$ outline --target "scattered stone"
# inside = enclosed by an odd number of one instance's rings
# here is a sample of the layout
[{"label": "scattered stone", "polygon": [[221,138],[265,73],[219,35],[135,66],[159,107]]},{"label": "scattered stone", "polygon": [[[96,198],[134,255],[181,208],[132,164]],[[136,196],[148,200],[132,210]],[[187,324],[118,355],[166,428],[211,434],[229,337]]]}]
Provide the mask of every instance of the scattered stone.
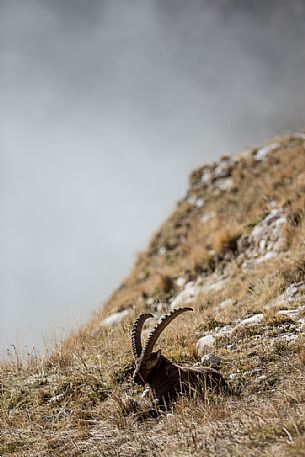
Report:
[{"label": "scattered stone", "polygon": [[165,246],[161,246],[159,250],[159,255],[165,255],[167,252],[167,250]]},{"label": "scattered stone", "polygon": [[284,250],[286,243],[286,233],[285,229],[288,222],[287,218],[282,209],[273,208],[267,216],[253,228],[252,232],[248,235],[242,235],[237,244],[242,269],[246,270],[255,264],[267,261],[274,257]]},{"label": "scattered stone", "polygon": [[237,345],[234,341],[234,343],[232,343],[226,346],[227,349],[233,352],[237,350]]},{"label": "scattered stone", "polygon": [[129,313],[129,310],[124,310],[119,312],[118,312],[110,315],[102,321],[100,325],[104,327],[111,326],[117,324],[123,320]]},{"label": "scattered stone", "polygon": [[237,324],[236,328],[245,327],[255,325],[259,323],[263,320],[264,315],[260,313],[259,313],[243,320]]},{"label": "scattered stone", "polygon": [[214,186],[216,193],[220,190],[221,191],[226,191],[230,192],[234,187],[234,182],[232,178],[230,177],[226,178],[221,178],[216,180],[214,184]]},{"label": "scattered stone", "polygon": [[264,160],[269,153],[279,148],[280,145],[278,143],[275,143],[268,145],[258,149],[256,153],[255,159],[258,161],[260,161]]},{"label": "scattered stone", "polygon": [[228,378],[229,380],[230,381],[231,381],[237,378],[240,374],[241,373],[231,373]]},{"label": "scattered stone", "polygon": [[202,356],[208,352],[210,348],[214,346],[215,342],[216,341],[214,336],[211,334],[209,334],[202,337],[198,340],[196,345],[196,349],[198,356]]},{"label": "scattered stone", "polygon": [[219,369],[220,368],[221,358],[211,353],[210,353],[201,357],[201,361],[204,366],[210,367],[215,369]]},{"label": "scattered stone", "polygon": [[292,341],[296,341],[294,340],[298,339],[298,335],[293,333],[287,333],[282,335],[278,338],[281,340],[283,340],[287,342]]},{"label": "scattered stone", "polygon": [[228,156],[226,156],[220,160],[214,171],[214,176],[217,178],[225,178],[231,175],[232,165],[232,161],[230,157]]},{"label": "scattered stone", "polygon": [[215,217],[215,212],[208,212],[206,213],[201,217],[200,221],[202,224],[206,224],[208,222],[213,218]]},{"label": "scattered stone", "polygon": [[[214,191],[214,194],[218,194],[222,191],[230,191],[234,188],[234,183],[231,175],[233,163],[236,161],[229,156],[223,156],[217,164],[209,165],[204,166],[202,169],[196,171],[192,176],[191,180],[191,184],[193,189],[198,189],[201,187],[205,187],[209,186],[212,191]],[[192,196],[188,198],[188,202],[192,205],[198,205],[198,202],[196,202],[196,197]]]},{"label": "scattered stone", "polygon": [[187,201],[189,204],[198,208],[202,208],[204,205],[204,200],[203,198],[199,198],[195,195],[192,195],[188,197]]},{"label": "scattered stone", "polygon": [[171,305],[171,309],[173,309],[187,303],[191,302],[198,294],[199,290],[198,285],[197,285],[192,281],[187,283],[185,287],[176,297],[172,302]]},{"label": "scattered stone", "polygon": [[302,330],[305,326],[305,318],[302,318],[298,320],[298,323],[301,327]]},{"label": "scattered stone", "polygon": [[178,279],[177,277],[176,283],[177,287],[183,287],[185,285],[186,281],[184,277],[179,277]]},{"label": "scattered stone", "polygon": [[204,205],[204,199],[202,198],[200,198],[196,201],[195,206],[198,208],[202,208]]},{"label": "scattered stone", "polygon": [[193,206],[195,205],[197,200],[197,196],[195,195],[190,195],[187,200],[188,203]]},{"label": "scattered stone", "polygon": [[199,277],[196,282],[191,281],[191,282],[186,283],[185,288],[172,300],[171,305],[171,309],[190,303],[196,299],[199,293],[211,293],[220,291],[224,286],[227,280],[227,278],[216,276],[212,276],[207,278],[203,278]]},{"label": "scattered stone", "polygon": [[294,320],[298,318],[300,314],[298,309],[292,309],[288,310],[281,310],[276,313],[277,315],[281,315],[286,316]]},{"label": "scattered stone", "polygon": [[266,380],[267,378],[267,376],[265,375],[261,375],[257,377],[254,381],[257,385],[258,384]]},{"label": "scattered stone", "polygon": [[222,337],[227,336],[232,333],[233,329],[234,328],[230,325],[226,325],[218,329],[219,328],[215,329],[218,330],[216,334],[214,335],[217,337]]},{"label": "scattered stone", "polygon": [[267,261],[271,259],[272,258],[274,258],[277,254],[274,252],[267,252],[266,254],[256,259],[256,263],[259,264]]},{"label": "scattered stone", "polygon": [[65,393],[61,393],[57,395],[56,395],[49,399],[49,403],[51,404],[55,404],[61,402],[64,398],[66,394]]},{"label": "scattered stone", "polygon": [[[293,283],[287,287],[283,293],[266,305],[267,308],[274,307],[292,305],[297,306],[305,304],[305,281],[299,281],[301,282]],[[290,310],[282,310],[285,311],[292,311]]]},{"label": "scattered stone", "polygon": [[269,304],[269,306],[283,306],[287,304],[291,304],[295,302],[304,300],[305,302],[305,282],[303,281],[299,281],[301,282],[293,283],[287,287],[283,293]]},{"label": "scattered stone", "polygon": [[301,281],[300,282],[294,283],[293,283],[288,287],[287,288],[284,293],[285,299],[289,301],[290,302],[295,300],[299,298],[301,298],[301,296],[305,296],[305,282]]},{"label": "scattered stone", "polygon": [[210,168],[206,167],[203,171],[201,179],[201,183],[204,185],[208,185],[211,181],[212,177],[212,173]]}]

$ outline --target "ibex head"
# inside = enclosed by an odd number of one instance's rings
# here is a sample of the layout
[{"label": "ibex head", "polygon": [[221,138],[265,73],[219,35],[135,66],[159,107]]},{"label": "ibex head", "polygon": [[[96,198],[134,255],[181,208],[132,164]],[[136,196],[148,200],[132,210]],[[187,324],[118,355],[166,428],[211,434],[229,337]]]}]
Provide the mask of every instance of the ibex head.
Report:
[{"label": "ibex head", "polygon": [[153,349],[160,335],[167,325],[180,314],[187,311],[192,311],[192,308],[180,308],[172,311],[168,314],[164,316],[151,332],[143,348],[141,344],[141,331],[146,320],[155,317],[151,314],[141,314],[134,324],[132,331],[132,343],[133,353],[136,363],[136,367],[134,373],[134,382],[141,385],[144,385],[149,382],[158,363],[163,356],[161,354],[161,349],[153,353]]}]

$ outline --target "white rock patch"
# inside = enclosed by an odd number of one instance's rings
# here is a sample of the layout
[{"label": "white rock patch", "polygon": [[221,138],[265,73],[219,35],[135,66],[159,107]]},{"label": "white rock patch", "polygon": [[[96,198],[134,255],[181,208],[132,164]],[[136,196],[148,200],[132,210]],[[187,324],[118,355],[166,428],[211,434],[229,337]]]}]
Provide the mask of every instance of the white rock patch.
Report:
[{"label": "white rock patch", "polygon": [[187,283],[185,287],[176,297],[172,302],[171,305],[171,309],[173,309],[187,303],[189,303],[194,300],[194,298],[198,295],[199,291],[199,287],[192,281]]},{"label": "white rock patch", "polygon": [[[267,308],[282,306],[284,307],[288,305],[292,306],[292,304],[296,307],[305,304],[305,284],[304,280],[299,282],[290,284],[281,295],[280,295],[267,304],[266,307]],[[284,311],[290,311],[289,309]]]},{"label": "white rock patch", "polygon": [[226,325],[222,327],[219,330],[217,329],[216,328],[217,332],[215,335],[215,337],[221,337],[230,335],[233,331],[233,327],[230,325]]},{"label": "white rock patch", "polygon": [[243,235],[238,242],[238,249],[240,253],[239,257],[242,269],[246,270],[253,265],[268,261],[279,254],[285,248],[286,242],[286,235],[285,228],[288,223],[287,218],[282,209],[273,208],[267,216],[253,228],[252,232],[248,235]]},{"label": "white rock patch", "polygon": [[204,200],[203,198],[199,198],[196,202],[196,204],[195,204],[197,208],[202,208],[204,205]]},{"label": "white rock patch", "polygon": [[180,277],[176,279],[176,283],[177,287],[183,287],[185,285],[186,281],[184,277]]},{"label": "white rock patch", "polygon": [[260,313],[259,313],[243,320],[237,324],[236,328],[245,327],[255,325],[259,323],[263,320],[264,315]]},{"label": "white rock patch", "polygon": [[216,341],[214,336],[211,334],[209,334],[202,337],[198,340],[196,345],[196,349],[198,356],[202,356],[208,352],[211,347],[213,347]]},{"label": "white rock patch", "polygon": [[232,178],[230,177],[226,177],[228,178],[221,178],[215,181],[214,186],[215,186],[215,190],[228,191],[228,192],[232,190],[234,187],[234,182]]},{"label": "white rock patch", "polygon": [[[197,181],[192,184],[194,189],[197,189],[201,187],[205,187],[209,186],[212,191],[217,195],[222,191],[231,191],[235,185],[231,176],[232,168],[234,161],[230,156],[225,156],[220,159],[218,163],[214,165],[206,166],[202,169],[201,174]],[[196,200],[192,199],[190,200],[189,196],[188,200],[190,204],[196,205]]]},{"label": "white rock patch", "polygon": [[255,157],[257,161],[260,161],[265,159],[268,154],[274,150],[278,149],[280,145],[278,143],[275,143],[268,145],[258,149]]},{"label": "white rock patch", "polygon": [[195,300],[200,293],[208,293],[217,292],[221,290],[224,286],[227,280],[227,278],[217,276],[213,276],[208,278],[198,278],[196,282],[191,281],[187,283],[182,291],[175,297],[171,303],[171,309],[182,306],[182,305],[189,304]]},{"label": "white rock patch", "polygon": [[292,319],[296,319],[298,318],[300,314],[298,309],[291,309],[289,310],[281,310],[276,313],[277,315],[281,315],[286,316]]},{"label": "white rock patch", "polygon": [[215,217],[215,212],[208,212],[206,213],[201,217],[200,221],[202,224],[206,224],[208,222],[213,218]]},{"label": "white rock patch", "polygon": [[293,283],[285,289],[285,291],[268,305],[271,306],[283,306],[287,304],[287,303],[290,304],[295,302],[300,301],[303,299],[305,302],[305,282],[301,281],[302,282]]},{"label": "white rock patch", "polygon": [[159,255],[165,255],[167,252],[167,250],[165,246],[161,246],[159,250]]},{"label": "white rock patch", "polygon": [[201,181],[202,184],[205,185],[209,184],[210,180],[211,182],[212,175],[211,170],[207,168],[207,169],[204,170],[202,174]]},{"label": "white rock patch", "polygon": [[110,315],[102,321],[100,325],[103,326],[111,326],[117,324],[123,320],[129,313],[129,310],[124,310],[120,312],[114,313]]},{"label": "white rock patch", "polygon": [[267,252],[266,254],[262,256],[257,258],[256,261],[257,264],[259,264],[267,261],[275,257],[276,255],[276,253],[274,252]]},{"label": "white rock patch", "polygon": [[192,195],[188,197],[187,201],[189,204],[198,208],[202,208],[204,205],[204,199],[202,198],[197,198],[197,196],[196,195]]},{"label": "white rock patch", "polygon": [[214,171],[214,176],[217,178],[224,178],[229,176],[231,172],[232,164],[232,162],[230,158],[226,158],[226,159],[220,161],[216,167]]},{"label": "white rock patch", "polygon": [[305,318],[302,318],[298,320],[298,322],[303,330],[305,327]]}]

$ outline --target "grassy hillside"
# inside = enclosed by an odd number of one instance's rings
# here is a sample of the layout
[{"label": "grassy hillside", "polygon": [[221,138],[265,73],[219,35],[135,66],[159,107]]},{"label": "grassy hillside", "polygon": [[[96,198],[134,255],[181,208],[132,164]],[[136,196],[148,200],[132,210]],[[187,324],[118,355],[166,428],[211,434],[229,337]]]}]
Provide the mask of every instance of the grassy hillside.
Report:
[{"label": "grassy hillside", "polygon": [[[305,456],[305,218],[305,133],[274,139],[262,148],[247,150],[235,158],[223,157],[217,162],[195,170],[190,177],[188,193],[153,238],[145,252],[140,253],[133,270],[87,325],[77,331],[46,360],[30,355],[25,363],[20,361],[17,354],[11,353],[9,359],[1,363],[0,380],[0,455],[31,456],[216,456]],[[203,401],[180,399],[173,414],[165,414],[158,420],[137,421],[137,410],[130,407],[133,399],[139,399],[143,389],[132,384],[133,361],[129,334],[132,323],[141,311],[151,311],[157,316],[175,306],[192,305],[194,311],[176,319],[160,338],[159,345],[168,358],[181,364],[200,362],[200,355],[208,351],[221,357],[221,372],[239,396],[209,396]],[[197,341],[206,334],[215,337],[210,347],[197,348]]]}]

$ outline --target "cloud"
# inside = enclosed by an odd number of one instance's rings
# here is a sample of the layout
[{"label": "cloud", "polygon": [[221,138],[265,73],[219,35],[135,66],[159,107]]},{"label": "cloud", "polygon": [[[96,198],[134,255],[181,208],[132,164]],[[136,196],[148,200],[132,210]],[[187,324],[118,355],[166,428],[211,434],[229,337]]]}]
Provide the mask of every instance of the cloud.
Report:
[{"label": "cloud", "polygon": [[192,168],[225,153],[237,151],[245,145],[257,144],[271,135],[304,127],[305,110],[304,77],[304,5],[301,1],[283,2],[222,2],[169,0],[89,1],[71,0],[36,1],[3,0],[0,7],[0,51],[4,69],[0,76],[2,109],[0,119],[3,130],[0,158],[1,164],[0,205],[3,223],[0,228],[2,258],[1,262],[0,297],[3,317],[1,332],[10,328],[7,340],[11,342],[12,328],[18,326],[25,333],[36,319],[36,337],[26,336],[26,341],[39,342],[39,334],[53,322],[56,328],[64,319],[67,326],[85,317],[105,298],[130,268],[136,250],[142,249],[152,233],[167,215],[186,187],[187,177]]}]

